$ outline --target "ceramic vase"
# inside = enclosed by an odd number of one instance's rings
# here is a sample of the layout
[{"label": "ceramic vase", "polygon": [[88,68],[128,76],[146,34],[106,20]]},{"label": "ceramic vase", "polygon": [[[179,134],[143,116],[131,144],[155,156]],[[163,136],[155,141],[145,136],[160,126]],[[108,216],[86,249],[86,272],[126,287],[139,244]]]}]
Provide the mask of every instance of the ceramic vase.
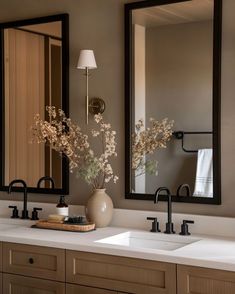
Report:
[{"label": "ceramic vase", "polygon": [[86,215],[87,219],[91,222],[94,222],[97,228],[100,228],[105,227],[109,225],[112,219],[113,211],[113,203],[109,195],[106,194],[106,189],[95,189],[89,198],[86,207]]}]

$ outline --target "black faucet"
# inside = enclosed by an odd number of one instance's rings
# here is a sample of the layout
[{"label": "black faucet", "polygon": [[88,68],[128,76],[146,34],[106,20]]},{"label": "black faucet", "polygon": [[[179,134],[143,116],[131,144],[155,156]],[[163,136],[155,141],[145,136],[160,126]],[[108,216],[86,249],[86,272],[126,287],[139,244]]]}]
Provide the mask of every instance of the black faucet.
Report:
[{"label": "black faucet", "polygon": [[20,179],[16,179],[16,180],[11,181],[8,188],[8,193],[10,194],[12,190],[13,185],[17,184],[19,184],[17,183],[22,184],[22,185],[24,189],[24,202],[23,206],[22,217],[20,218],[25,219],[29,219],[27,207],[27,186],[26,182]]},{"label": "black faucet", "polygon": [[41,182],[44,181],[50,181],[52,185],[52,189],[56,188],[55,187],[55,183],[53,178],[49,176],[43,176],[45,177],[41,177],[38,182],[37,184],[37,188],[40,188]]},{"label": "black faucet", "polygon": [[166,230],[163,232],[166,234],[175,234],[174,228],[174,224],[172,222],[172,203],[171,194],[169,189],[165,187],[161,187],[156,190],[154,198],[154,203],[157,203],[160,192],[164,191],[167,192],[168,200],[168,222],[166,224]]}]

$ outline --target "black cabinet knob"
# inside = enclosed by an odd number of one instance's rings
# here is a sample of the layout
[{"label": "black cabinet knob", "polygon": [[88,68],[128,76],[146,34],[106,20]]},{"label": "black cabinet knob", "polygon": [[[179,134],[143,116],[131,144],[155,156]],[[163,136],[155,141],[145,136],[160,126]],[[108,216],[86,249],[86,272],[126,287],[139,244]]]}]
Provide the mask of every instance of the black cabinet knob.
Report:
[{"label": "black cabinet knob", "polygon": [[30,264],[34,264],[34,259],[33,258],[29,258],[29,262]]}]

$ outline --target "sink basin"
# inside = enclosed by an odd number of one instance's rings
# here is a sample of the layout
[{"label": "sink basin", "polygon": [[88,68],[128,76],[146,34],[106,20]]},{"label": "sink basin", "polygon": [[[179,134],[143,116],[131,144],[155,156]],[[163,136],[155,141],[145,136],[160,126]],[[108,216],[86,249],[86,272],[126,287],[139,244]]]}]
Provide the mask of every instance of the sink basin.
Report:
[{"label": "sink basin", "polygon": [[201,240],[192,237],[173,235],[167,235],[159,233],[157,234],[153,233],[143,232],[128,231],[128,232],[123,233],[95,241],[98,243],[101,243],[113,245],[117,245],[124,246],[132,248],[141,248],[150,249],[163,250],[172,251],[183,247]]}]

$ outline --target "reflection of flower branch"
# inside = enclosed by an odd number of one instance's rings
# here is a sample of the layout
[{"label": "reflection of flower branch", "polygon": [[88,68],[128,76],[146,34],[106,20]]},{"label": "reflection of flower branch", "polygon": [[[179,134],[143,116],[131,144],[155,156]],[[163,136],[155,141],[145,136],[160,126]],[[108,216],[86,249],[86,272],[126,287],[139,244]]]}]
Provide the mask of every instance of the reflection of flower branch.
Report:
[{"label": "reflection of flower branch", "polygon": [[55,107],[51,106],[46,108],[50,119],[47,121],[41,120],[39,114],[35,115],[34,124],[32,127],[33,142],[42,143],[46,143],[54,150],[66,156],[69,160],[70,171],[72,172],[76,168],[80,177],[84,179],[87,183],[92,185],[93,189],[104,188],[105,184],[112,180],[115,184],[119,178],[114,175],[112,167],[109,161],[112,156],[117,156],[116,149],[116,132],[111,130],[111,125],[104,123],[103,118],[101,114],[95,115],[95,122],[99,125],[99,130],[92,130],[92,137],[99,137],[102,143],[102,152],[100,156],[95,156],[93,150],[91,150],[88,141],[88,135],[83,134],[79,126],[72,122],[70,118],[67,118],[62,110],[57,111]]},{"label": "reflection of flower branch", "polygon": [[161,121],[157,121],[150,117],[150,127],[145,128],[144,124],[142,119],[139,120],[135,126],[135,131],[132,137],[132,169],[136,171],[136,176],[139,176],[146,173],[146,172],[153,175],[157,175],[157,161],[155,160],[147,159],[146,156],[152,155],[156,150],[162,148],[166,148],[166,144],[171,139],[172,133],[173,121],[169,121],[166,118]]}]

